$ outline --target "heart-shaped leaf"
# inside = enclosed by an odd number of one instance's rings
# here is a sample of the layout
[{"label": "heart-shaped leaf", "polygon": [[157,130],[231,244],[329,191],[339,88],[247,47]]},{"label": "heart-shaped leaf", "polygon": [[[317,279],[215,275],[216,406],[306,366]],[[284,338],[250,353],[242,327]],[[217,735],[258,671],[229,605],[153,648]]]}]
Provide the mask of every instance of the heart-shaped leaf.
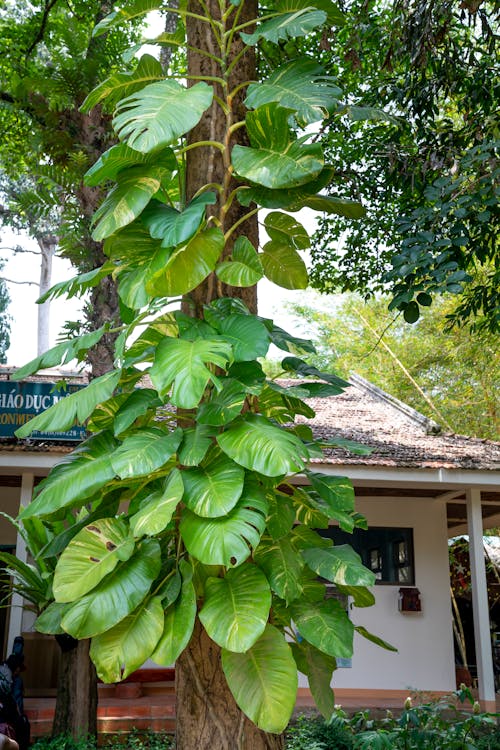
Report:
[{"label": "heart-shaped leaf", "polygon": [[203,113],[211,104],[213,95],[212,88],[203,81],[187,88],[172,80],[164,80],[149,85],[119,101],[113,120],[113,125],[120,139],[127,142],[130,147],[141,152],[146,153],[174,143],[181,136],[193,128],[199,121]]},{"label": "heart-shaped leaf", "polygon": [[61,621],[64,631],[78,639],[93,637],[110,629],[136,609],[148,594],[151,585],[160,571],[161,559],[160,544],[155,540],[145,540],[128,560],[118,566],[92,591],[79,599],[64,614]]},{"label": "heart-shaped leaf", "polygon": [[231,159],[236,174],[250,182],[273,190],[296,187],[309,182],[318,176],[324,166],[321,144],[317,143],[306,144],[307,136],[297,139],[289,132],[288,121],[291,111],[272,103],[264,105],[255,111],[247,113],[246,121],[251,147],[235,145],[231,153]]},{"label": "heart-shaped leaf", "polygon": [[268,624],[263,634],[255,644],[245,653],[236,653],[222,649],[222,666],[229,687],[239,707],[258,727],[267,732],[280,733],[286,728],[295,705],[298,682],[297,670],[290,647],[281,632]]},{"label": "heart-shaped leaf", "polygon": [[53,591],[56,601],[61,602],[74,601],[90,591],[122,561],[128,560],[134,551],[135,543],[129,532],[127,524],[119,518],[100,519],[85,528],[74,537],[62,554],[55,570],[53,585]]},{"label": "heart-shaped leaf", "polygon": [[141,666],[151,655],[162,633],[164,618],[163,610],[160,597],[153,597],[109,630],[93,638],[91,642],[90,656],[95,665],[99,678],[105,683],[119,682]]},{"label": "heart-shaped leaf", "polygon": [[195,428],[189,428],[184,430],[184,434],[183,441],[178,451],[178,459],[180,464],[184,466],[198,466],[203,460],[212,444],[212,440],[214,433],[210,427],[204,424],[197,424]]},{"label": "heart-shaped leaf", "polygon": [[165,482],[162,490],[154,492],[145,498],[141,503],[140,509],[130,518],[130,525],[133,536],[137,538],[145,535],[152,536],[161,533],[169,523],[182,497],[184,489],[181,473],[178,469],[173,469]]},{"label": "heart-shaped leaf", "polygon": [[152,200],[141,216],[142,222],[147,226],[153,238],[162,240],[162,247],[175,247],[188,241],[199,228],[204,218],[206,205],[215,203],[216,198],[214,193],[206,192],[196,197],[185,207],[183,211],[179,211],[158,201]]},{"label": "heart-shaped leaf", "polygon": [[237,503],[242,493],[245,474],[243,469],[221,453],[218,457],[209,457],[206,461],[204,466],[183,471],[182,476],[185,490],[184,495],[184,501],[187,507],[199,516],[208,517],[218,517],[226,515]]},{"label": "heart-shaped leaf", "polygon": [[102,154],[98,160],[86,173],[84,179],[85,184],[89,186],[96,186],[104,182],[117,180],[119,173],[134,166],[143,165],[162,167],[167,172],[174,172],[177,168],[177,162],[174,151],[170,148],[162,150],[161,155],[156,154],[152,155],[144,155],[135,150],[130,148],[125,144],[116,144]]},{"label": "heart-shaped leaf", "polygon": [[274,211],[268,214],[263,221],[267,232],[271,240],[281,245],[289,244],[297,250],[307,250],[310,246],[310,239],[306,230],[298,221],[288,214]]},{"label": "heart-shaped leaf", "polygon": [[263,82],[251,84],[248,88],[245,106],[254,109],[271,102],[279,103],[283,107],[293,110],[297,121],[303,126],[324,119],[335,107],[342,92],[333,77],[326,75],[322,67],[316,62],[309,58],[301,58],[286,63],[277,69]]},{"label": "heart-shaped leaf", "polygon": [[178,428],[172,432],[166,432],[160,428],[150,427],[136,430],[133,434],[126,438],[110,457],[114,472],[122,479],[152,474],[157,470],[164,466],[176,451],[182,439],[182,429]]},{"label": "heart-shaped leaf", "polygon": [[262,22],[258,27],[256,31],[250,34],[244,33],[240,33],[245,44],[254,45],[261,39],[270,41],[276,44],[280,41],[305,36],[322,25],[327,20],[327,14],[322,11],[317,10],[313,7],[302,9],[298,9],[291,12],[282,12],[270,19]]},{"label": "heart-shaped leaf", "polygon": [[302,555],[307,564],[314,572],[332,582],[347,586],[372,586],[375,582],[375,576],[373,572],[363,566],[360,556],[348,545],[336,545],[327,549],[304,549]]},{"label": "heart-shaped leaf", "polygon": [[157,347],[154,364],[150,371],[150,376],[154,386],[163,398],[167,396],[172,385],[171,402],[180,408],[191,409],[198,406],[209,380],[218,384],[218,378],[207,365],[213,364],[217,367],[225,368],[232,357],[232,349],[229,343],[221,340],[200,340],[191,342],[186,340],[170,338],[163,338]]},{"label": "heart-shaped leaf", "polygon": [[293,602],[291,606],[291,614],[301,636],[314,646],[324,653],[333,657],[352,658],[352,649],[354,627],[347,614],[340,603],[332,598],[319,602]]},{"label": "heart-shaped leaf", "polygon": [[48,515],[64,507],[71,507],[77,499],[82,500],[90,497],[108,482],[114,478],[115,474],[110,461],[110,455],[117,446],[117,442],[110,433],[103,432],[91,437],[79,446],[52,470],[49,476],[38,485],[35,499],[22,511],[21,518],[26,519],[31,517]]},{"label": "heart-shaped leaf", "polygon": [[265,575],[254,565],[246,563],[237,568],[229,570],[223,578],[208,578],[205,585],[205,602],[199,614],[199,618],[208,634],[218,645],[230,651],[243,652],[251,648],[265,630],[271,605],[271,592]]},{"label": "heart-shaped leaf", "polygon": [[307,450],[302,442],[292,433],[277,427],[262,416],[249,414],[242,419],[235,422],[224,432],[218,436],[217,441],[222,450],[237,463],[250,470],[272,477],[298,472],[303,470],[308,457]]},{"label": "heart-shaped leaf", "polygon": [[154,165],[138,165],[124,170],[117,175],[118,182],[111,190],[94,215],[92,237],[97,242],[101,241],[113,234],[121,228],[133,222],[136,217],[143,211],[152,197],[160,189],[161,179],[165,172],[164,168]]},{"label": "heart-shaped leaf", "polygon": [[294,547],[290,537],[284,537],[275,541],[265,537],[261,541],[254,554],[254,560],[265,573],[272,589],[278,596],[286,601],[287,605],[297,599],[302,594],[301,578],[302,570],[304,566]]},{"label": "heart-shaped leaf", "polygon": [[164,296],[171,297],[186,294],[198,286],[215,268],[224,247],[224,237],[219,228],[210,227],[195,235],[187,244],[176,249],[169,258],[164,268],[146,282],[146,291],[157,296]]},{"label": "heart-shaped leaf", "polygon": [[266,524],[267,503],[264,493],[256,483],[247,480],[242,494],[238,502],[227,515],[217,518],[202,518],[187,510],[183,511],[180,527],[180,532],[185,545],[190,554],[206,565],[222,565],[230,567],[239,565],[249,557],[251,550],[257,547]]},{"label": "heart-shaped leaf", "polygon": [[196,419],[199,425],[206,425],[221,426],[230,422],[240,414],[243,408],[246,397],[246,392],[241,384],[237,381],[227,377],[223,382],[223,388],[218,392],[213,390],[208,401],[204,401],[199,408]]},{"label": "heart-shaped leaf", "polygon": [[304,262],[297,252],[290,245],[282,244],[276,241],[271,241],[265,244],[260,257],[266,277],[271,281],[279,286],[288,289],[305,289],[308,285],[308,273]]},{"label": "heart-shaped leaf", "polygon": [[232,286],[241,287],[247,287],[255,285],[263,276],[263,269],[258,255],[254,247],[246,237],[239,237],[236,241],[232,251],[231,259],[218,264],[215,270],[218,277],[221,281]]},{"label": "heart-shaped leaf", "polygon": [[244,361],[251,361],[260,357],[264,357],[267,353],[270,341],[269,334],[265,325],[256,317],[252,315],[233,314],[220,322],[218,329],[223,336],[233,347],[233,357],[235,362]]},{"label": "heart-shaped leaf", "polygon": [[81,106],[82,112],[88,112],[105,98],[105,107],[110,111],[120,99],[133,93],[143,88],[146,82],[152,82],[164,79],[165,75],[160,62],[151,55],[143,54],[135,70],[130,72],[118,72],[114,73],[92,90]]}]

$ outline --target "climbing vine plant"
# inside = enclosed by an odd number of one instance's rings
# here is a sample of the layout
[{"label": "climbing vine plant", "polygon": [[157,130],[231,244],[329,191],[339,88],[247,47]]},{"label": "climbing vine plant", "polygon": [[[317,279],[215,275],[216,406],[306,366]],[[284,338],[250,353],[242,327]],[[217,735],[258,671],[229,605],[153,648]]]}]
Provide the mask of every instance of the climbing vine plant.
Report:
[{"label": "climbing vine plant", "polygon": [[[365,522],[354,510],[354,490],[346,478],[321,474],[307,467],[326,447],[295,416],[314,416],[304,398],[338,395],[348,383],[308,366],[297,354],[312,347],[250,311],[237,296],[215,296],[195,317],[184,304],[193,290],[211,278],[213,289],[252,287],[264,276],[285,288],[305,288],[308,274],[299,252],[310,247],[307,232],[292,214],[304,206],[357,218],[364,212],[360,204],[320,193],[334,173],[324,162],[321,146],[303,129],[341,110],[338,87],[310,57],[286,61],[265,80],[247,85],[245,121],[234,121],[229,76],[238,59],[230,56],[236,37],[244,46],[282,43],[341,20],[334,3],[281,0],[272,11],[249,23],[239,23],[242,2],[221,2],[220,19],[196,16],[209,25],[218,44],[219,78],[185,83],[165,76],[157,59],[143,54],[134,73],[114,74],[88,95],[84,110],[100,104],[112,109],[117,142],[87,171],[86,184],[110,187],[94,217],[93,239],[104,242],[105,266],[52,288],[51,296],[82,293],[109,273],[117,279],[124,323],[117,333],[115,368],[38,416],[16,433],[22,439],[35,430],[58,431],[85,423],[90,436],[37,487],[34,500],[20,515],[25,522],[37,518],[51,531],[50,544],[38,551],[38,559],[60,553],[52,578],[53,599],[36,621],[38,631],[91,639],[91,657],[103,682],[124,679],[149,658],[161,665],[172,665],[189,643],[196,617],[222,651],[223,670],[230,689],[243,712],[265,732],[282,732],[295,705],[298,670],[306,674],[319,708],[328,717],[334,708],[330,683],[336,657],[351,657],[354,632],[388,646],[353,622],[339,602],[327,596],[326,579],[361,608],[372,604],[374,577],[349,546],[336,546],[316,532],[334,519],[347,532]],[[185,154],[207,144],[223,154],[226,173],[223,183],[205,185],[189,202],[185,199]],[[17,371],[17,379],[83,355],[108,331],[106,327],[66,341]],[[259,249],[227,223],[228,209],[235,200],[252,215],[261,207],[272,209],[263,219],[269,240]],[[227,118],[224,139],[209,143],[187,143],[186,138],[215,98]],[[266,378],[259,361],[272,343],[284,352],[283,372],[299,374],[301,381],[287,386]],[[110,14],[95,30],[97,35],[129,17],[151,10],[155,3],[142,1]],[[232,134],[244,127],[248,145],[229,146]],[[162,34],[162,43],[178,44],[184,24],[171,37]],[[187,23],[193,14],[183,8],[171,10]]]}]

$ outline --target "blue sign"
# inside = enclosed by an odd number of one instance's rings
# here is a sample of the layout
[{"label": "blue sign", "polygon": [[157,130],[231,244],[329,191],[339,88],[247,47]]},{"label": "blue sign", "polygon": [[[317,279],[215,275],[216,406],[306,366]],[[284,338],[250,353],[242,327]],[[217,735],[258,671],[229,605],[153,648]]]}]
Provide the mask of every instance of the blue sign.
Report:
[{"label": "blue sign", "polygon": [[[64,388],[58,388],[55,383],[41,382],[28,382],[0,381],[0,437],[15,437],[15,431],[21,426],[56,403],[61,399],[82,388],[82,385],[68,385]],[[66,432],[44,432],[34,431],[30,438],[37,440],[80,441],[85,438],[86,432],[84,426],[75,426]]]}]

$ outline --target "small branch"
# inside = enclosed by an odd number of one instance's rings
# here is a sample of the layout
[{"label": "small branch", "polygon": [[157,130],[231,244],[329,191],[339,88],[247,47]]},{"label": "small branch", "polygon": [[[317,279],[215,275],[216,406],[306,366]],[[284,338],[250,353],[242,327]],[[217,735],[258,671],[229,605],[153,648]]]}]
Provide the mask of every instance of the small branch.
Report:
[{"label": "small branch", "polygon": [[42,17],[41,23],[35,38],[29,47],[25,55],[27,59],[31,53],[43,38],[51,9],[55,6],[58,0],[48,0],[45,4]]},{"label": "small branch", "polygon": [[32,285],[39,286],[39,282],[23,281],[19,281],[11,279],[2,276],[1,275],[0,280],[4,282],[9,283],[21,285]]}]

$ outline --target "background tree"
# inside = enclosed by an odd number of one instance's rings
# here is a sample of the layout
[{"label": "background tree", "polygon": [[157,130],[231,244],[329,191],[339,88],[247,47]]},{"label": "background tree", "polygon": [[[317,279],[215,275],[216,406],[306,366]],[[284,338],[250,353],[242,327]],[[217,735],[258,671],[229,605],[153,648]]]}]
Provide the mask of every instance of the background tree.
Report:
[{"label": "background tree", "polygon": [[455,312],[456,298],[449,296],[434,300],[432,306],[424,310],[415,326],[408,326],[402,317],[387,310],[388,298],[383,297],[364,302],[359,295],[349,295],[325,313],[323,301],[321,310],[294,304],[292,310],[309,323],[318,354],[309,358],[310,363],[324,369],[333,369],[344,377],[354,371],[441,424],[443,428],[462,434],[498,440],[500,436],[499,402],[500,360],[497,335],[485,331],[479,336],[469,323],[458,329],[444,330],[444,320]]},{"label": "background tree", "polygon": [[[333,176],[320,147],[304,130],[337,106],[337,86],[314,61],[305,58],[288,61],[259,84],[254,79],[254,47],[262,40],[276,45],[341,20],[336,5],[322,2],[319,7],[288,2],[256,18],[253,2],[192,4],[178,11],[187,28],[188,68],[188,88],[163,74],[157,61],[145,55],[123,87],[113,74],[89,94],[82,107],[86,112],[105,99],[114,105],[113,123],[119,140],[85,173],[87,186],[112,185],[93,218],[93,240],[103,241],[107,262],[95,273],[115,276],[125,321],[116,332],[115,367],[20,429],[19,438],[36,429],[63,429],[88,419],[90,437],[38,487],[35,499],[22,514],[23,520],[38,518],[44,526],[77,514],[79,530],[72,523],[53,540],[61,552],[53,577],[54,600],[36,622],[41,631],[92,639],[91,655],[103,680],[114,682],[129,674],[150,657],[159,664],[177,663],[177,748],[282,748],[281,734],[295,705],[298,668],[308,675],[321,711],[330,716],[334,707],[330,681],[337,657],[351,654],[354,630],[381,645],[388,645],[352,622],[340,604],[329,598],[317,575],[330,579],[359,606],[370,606],[373,577],[349,547],[334,547],[314,531],[334,517],[346,531],[365,524],[354,508],[354,491],[346,478],[325,476],[307,469],[308,460],[322,451],[309,429],[291,425],[296,414],[313,414],[302,398],[340,393],[346,382],[308,366],[300,357],[286,356],[282,364],[290,371],[322,380],[287,389],[266,379],[258,361],[272,342],[285,351],[312,348],[254,313],[254,285],[263,275],[286,288],[305,288],[308,274],[299,252],[310,246],[307,232],[291,214],[303,206],[355,217],[364,213],[359,203],[319,193]],[[17,372],[19,379],[50,363],[80,355],[98,343],[107,330],[103,328],[68,340]],[[151,2],[138,2],[110,14],[96,27],[96,37],[137,13],[151,10]],[[264,220],[270,240],[258,250],[255,221],[258,206],[275,209]],[[53,294],[86,289],[93,279],[86,274],[55,289]],[[288,476],[306,471],[311,486],[297,488]],[[173,36],[162,36],[161,44],[179,44],[180,24]],[[135,388],[146,374],[151,378],[151,388]]]},{"label": "background tree", "polygon": [[324,37],[321,59],[349,96],[349,102],[382,108],[395,119],[382,121],[376,111],[370,124],[334,114],[325,132],[326,153],[337,166],[336,181],[348,187],[351,197],[361,199],[369,210],[357,226],[348,226],[341,217],[324,217],[313,240],[311,283],[321,290],[356,290],[368,297],[377,290],[393,291],[392,307],[403,310],[407,320],[414,322],[432,294],[445,291],[463,294],[449,321],[460,323],[474,318],[475,325],[499,331],[498,202],[498,50],[494,2],[456,3],[400,0],[389,3],[348,1],[345,23],[339,33]]}]

